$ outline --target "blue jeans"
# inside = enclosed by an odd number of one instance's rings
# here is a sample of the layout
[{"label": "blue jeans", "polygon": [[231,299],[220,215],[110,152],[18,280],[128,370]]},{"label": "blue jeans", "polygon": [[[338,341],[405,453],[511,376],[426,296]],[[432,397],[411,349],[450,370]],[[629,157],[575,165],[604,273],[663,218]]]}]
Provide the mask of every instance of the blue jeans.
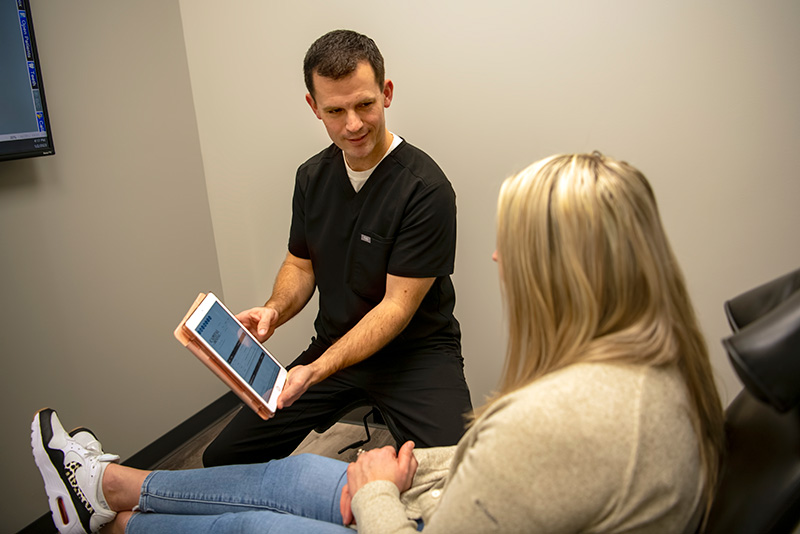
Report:
[{"label": "blue jeans", "polygon": [[143,485],[139,503],[141,513],[132,515],[126,530],[127,534],[135,534],[140,532],[180,534],[225,533],[353,533],[350,528],[343,526],[339,507],[341,491],[346,483],[347,463],[307,453],[261,464],[229,466],[181,471],[156,471],[148,475]]}]

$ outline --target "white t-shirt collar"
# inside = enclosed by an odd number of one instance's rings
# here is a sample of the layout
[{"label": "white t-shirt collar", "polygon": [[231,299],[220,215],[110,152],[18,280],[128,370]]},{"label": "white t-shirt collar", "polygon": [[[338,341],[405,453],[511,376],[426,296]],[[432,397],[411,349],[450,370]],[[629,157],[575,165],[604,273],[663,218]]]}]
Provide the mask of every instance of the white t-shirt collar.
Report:
[{"label": "white t-shirt collar", "polygon": [[375,169],[385,157],[395,149],[403,141],[398,135],[388,132],[393,136],[393,140],[389,148],[376,165],[371,168],[364,171],[356,171],[350,168],[343,151],[343,156],[345,165],[349,179],[355,191],[359,192],[370,176]]}]

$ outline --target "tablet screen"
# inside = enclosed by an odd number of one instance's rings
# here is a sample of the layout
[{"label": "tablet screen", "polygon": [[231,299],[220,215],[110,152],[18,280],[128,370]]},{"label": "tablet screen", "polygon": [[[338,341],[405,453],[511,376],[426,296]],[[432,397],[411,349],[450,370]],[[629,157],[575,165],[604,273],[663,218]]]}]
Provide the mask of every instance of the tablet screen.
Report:
[{"label": "tablet screen", "polygon": [[264,395],[272,389],[279,373],[280,368],[264,350],[226,311],[218,302],[214,302],[206,315],[199,323],[194,331],[223,358],[227,361],[232,368],[260,394]]}]

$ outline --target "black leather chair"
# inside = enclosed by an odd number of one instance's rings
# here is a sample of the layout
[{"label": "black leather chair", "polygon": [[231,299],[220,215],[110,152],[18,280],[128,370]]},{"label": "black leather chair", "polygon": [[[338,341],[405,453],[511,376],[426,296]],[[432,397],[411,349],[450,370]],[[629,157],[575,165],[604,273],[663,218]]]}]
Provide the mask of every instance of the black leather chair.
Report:
[{"label": "black leather chair", "polygon": [[744,384],[744,389],[730,404],[725,413],[727,446],[719,487],[705,530],[706,534],[775,534],[799,532],[800,515],[800,375],[800,269],[747,292],[727,302],[724,307],[735,334],[722,341],[737,374]]}]

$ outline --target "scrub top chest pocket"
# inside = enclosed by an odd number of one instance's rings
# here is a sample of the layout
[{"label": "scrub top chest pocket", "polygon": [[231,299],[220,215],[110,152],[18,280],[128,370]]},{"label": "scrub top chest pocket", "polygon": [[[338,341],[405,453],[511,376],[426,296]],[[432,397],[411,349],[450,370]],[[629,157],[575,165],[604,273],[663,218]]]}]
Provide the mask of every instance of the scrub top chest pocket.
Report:
[{"label": "scrub top chest pocket", "polygon": [[395,239],[381,236],[373,232],[363,231],[355,234],[351,247],[347,283],[354,292],[364,298],[379,303],[385,295],[387,270],[389,259]]}]

